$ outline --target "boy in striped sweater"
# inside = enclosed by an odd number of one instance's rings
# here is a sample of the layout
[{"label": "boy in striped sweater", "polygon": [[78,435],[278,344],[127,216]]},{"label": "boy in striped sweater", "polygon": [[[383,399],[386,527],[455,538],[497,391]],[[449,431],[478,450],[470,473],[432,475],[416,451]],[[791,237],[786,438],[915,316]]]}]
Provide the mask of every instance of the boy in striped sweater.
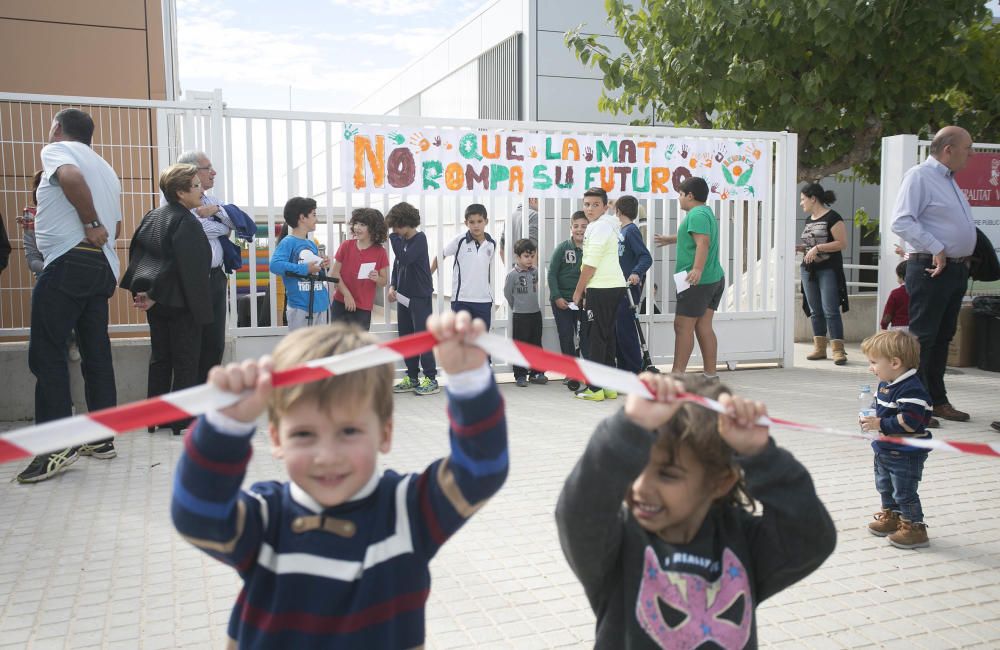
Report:
[{"label": "boy in striped sweater", "polygon": [[[340,325],[300,329],[286,337],[275,350],[274,357],[214,368],[208,380],[217,388],[247,395],[234,405],[202,417],[187,438],[174,482],[172,517],[177,530],[195,546],[236,569],[245,582],[231,615],[228,631],[232,647],[412,648],[423,645],[425,633],[424,608],[430,585],[429,562],[444,542],[503,485],[508,465],[504,406],[482,350],[467,343],[485,330],[484,324],[464,313],[433,316],[427,323],[439,342],[435,353],[452,380],[448,389],[451,455],[430,464],[421,474],[401,474],[376,468],[378,454],[389,452],[392,439],[392,364],[388,364],[295,386],[272,389],[270,372],[302,365],[310,360],[356,349],[375,340],[365,333]],[[265,481],[241,490],[257,419],[267,408],[273,454],[284,461],[289,482]]]},{"label": "boy in striped sweater", "polygon": [[[931,399],[917,375],[920,355],[917,338],[898,329],[880,332],[862,341],[861,351],[868,359],[871,372],[879,378],[874,416],[860,417],[861,430],[896,437],[931,438],[928,426],[932,411]],[[888,536],[888,541],[897,548],[910,549],[930,546],[917,489],[928,453],[927,449],[902,445],[875,439],[871,444],[875,452],[874,467],[876,487],[881,496],[882,510],[875,514],[875,521],[869,524],[869,531],[876,536]]]}]

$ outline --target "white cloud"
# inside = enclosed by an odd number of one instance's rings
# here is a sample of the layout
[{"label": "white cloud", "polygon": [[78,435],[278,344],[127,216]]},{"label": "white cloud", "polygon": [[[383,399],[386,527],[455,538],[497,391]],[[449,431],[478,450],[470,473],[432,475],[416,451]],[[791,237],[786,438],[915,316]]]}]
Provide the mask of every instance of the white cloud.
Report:
[{"label": "white cloud", "polygon": [[[282,87],[292,86],[295,90],[327,91],[343,103],[334,110],[348,110],[361,98],[377,88],[398,71],[399,65],[391,62],[381,64],[367,56],[346,57],[342,53],[339,57],[296,34],[286,34],[232,27],[213,19],[205,19],[183,22],[178,31],[179,63],[181,78],[185,80],[221,80],[225,97],[225,87],[245,84]],[[434,35],[423,30],[414,30],[410,37],[396,44],[405,44],[398,57],[389,58],[405,62],[413,53],[413,48],[427,48],[427,41],[433,41]],[[363,43],[382,48],[393,46],[393,40],[373,33],[337,39],[345,43]]]},{"label": "white cloud", "polygon": [[[341,111],[350,110],[411,63],[439,43],[471,10],[484,4],[481,0],[372,0],[366,2],[339,0],[313,5],[314,21],[299,25],[293,18],[276,24],[271,6],[228,0],[177,0],[179,73],[183,90],[222,87],[224,97],[259,97],[259,106],[254,99],[240,99],[242,106],[275,108],[286,107],[289,86],[299,103],[294,107]],[[297,0],[287,0],[291,14],[304,10]]]},{"label": "white cloud", "polygon": [[412,15],[437,10],[447,3],[442,0],[367,0],[363,2],[356,0],[332,0],[333,6],[345,6],[355,9],[359,9],[375,15],[386,16],[399,16]]}]

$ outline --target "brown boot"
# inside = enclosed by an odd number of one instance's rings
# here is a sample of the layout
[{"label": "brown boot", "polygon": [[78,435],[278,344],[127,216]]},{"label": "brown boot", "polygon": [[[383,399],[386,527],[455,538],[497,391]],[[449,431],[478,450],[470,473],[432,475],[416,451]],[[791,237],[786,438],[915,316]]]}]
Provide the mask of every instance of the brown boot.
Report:
[{"label": "brown boot", "polygon": [[884,508],[873,515],[875,521],[868,524],[869,532],[880,537],[884,537],[897,531],[900,525],[900,514],[889,509]]},{"label": "brown boot", "polygon": [[822,360],[827,358],[826,351],[828,339],[822,336],[814,336],[814,351],[806,357],[809,360]]},{"label": "brown boot", "polygon": [[903,549],[912,549],[928,547],[929,543],[925,524],[921,523],[913,523],[905,519],[900,518],[900,526],[898,531],[889,536],[889,541],[893,546]]},{"label": "brown boot", "polygon": [[847,362],[847,358],[844,347],[844,341],[841,339],[832,339],[831,343],[833,360],[836,365],[845,365]]}]

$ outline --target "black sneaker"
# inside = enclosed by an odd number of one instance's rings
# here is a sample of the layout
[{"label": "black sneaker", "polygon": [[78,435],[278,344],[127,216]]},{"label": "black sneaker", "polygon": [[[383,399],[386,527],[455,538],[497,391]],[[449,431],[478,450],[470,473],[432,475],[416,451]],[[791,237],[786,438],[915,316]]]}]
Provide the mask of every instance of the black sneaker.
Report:
[{"label": "black sneaker", "polygon": [[516,385],[519,387],[527,387],[528,385],[528,381],[527,377],[517,377],[515,381]]},{"label": "black sneaker", "polygon": [[85,444],[78,447],[77,451],[80,456],[90,456],[99,459],[110,459],[116,457],[117,453],[113,441],[105,441],[91,444]]},{"label": "black sneaker", "polygon": [[58,452],[36,456],[25,470],[18,474],[16,478],[19,483],[30,483],[39,482],[50,478],[63,471],[80,457],[75,448],[69,448]]},{"label": "black sneaker", "polygon": [[530,376],[529,381],[530,383],[539,385],[543,385],[547,384],[549,380],[544,373],[537,373]]}]

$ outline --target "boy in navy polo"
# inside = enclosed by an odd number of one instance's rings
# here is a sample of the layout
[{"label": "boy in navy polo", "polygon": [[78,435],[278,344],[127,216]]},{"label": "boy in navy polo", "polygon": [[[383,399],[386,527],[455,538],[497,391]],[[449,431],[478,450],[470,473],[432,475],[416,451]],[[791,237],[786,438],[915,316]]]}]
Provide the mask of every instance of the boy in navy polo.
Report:
[{"label": "boy in navy polo", "polygon": [[636,314],[631,304],[638,305],[641,301],[641,295],[646,273],[652,264],[652,256],[646,246],[639,228],[634,222],[638,215],[638,201],[634,196],[623,195],[615,203],[615,211],[621,225],[618,240],[619,265],[628,284],[627,291],[631,292],[632,303],[627,295],[623,295],[619,303],[616,315],[616,351],[617,367],[635,373],[642,372],[642,353],[635,322]]},{"label": "boy in navy polo", "polygon": [[[433,286],[431,277],[426,235],[416,229],[420,224],[420,214],[417,208],[406,202],[401,202],[390,209],[385,218],[385,224],[393,232],[388,236],[394,255],[388,297],[389,302],[397,302],[397,314],[398,332],[401,337],[412,333],[424,331],[432,309]],[[433,353],[429,351],[418,356],[406,358],[407,375],[392,388],[394,393],[413,392],[417,395],[428,395],[440,392]],[[418,379],[421,368],[424,374],[423,379]]]},{"label": "boy in navy polo", "polygon": [[[441,259],[454,255],[451,309],[456,312],[466,311],[485,322],[487,330],[490,329],[494,303],[492,280],[492,265],[496,247],[496,243],[486,230],[488,220],[486,207],[480,204],[470,204],[465,211],[464,221],[468,230],[451,241],[442,250]],[[435,257],[431,264],[431,274],[436,272],[439,258]]]},{"label": "boy in navy polo", "polygon": [[[864,340],[860,350],[869,359],[870,371],[880,379],[876,396],[876,416],[860,417],[862,430],[897,437],[931,438],[927,425],[931,418],[932,406],[930,398],[916,373],[919,362],[919,343],[915,337],[899,329],[880,332]],[[876,536],[888,536],[890,543],[898,548],[909,549],[930,546],[917,489],[928,450],[876,440],[871,443],[875,453],[874,467],[876,487],[881,496],[882,510],[874,515],[876,520],[869,524],[869,531]]]}]

